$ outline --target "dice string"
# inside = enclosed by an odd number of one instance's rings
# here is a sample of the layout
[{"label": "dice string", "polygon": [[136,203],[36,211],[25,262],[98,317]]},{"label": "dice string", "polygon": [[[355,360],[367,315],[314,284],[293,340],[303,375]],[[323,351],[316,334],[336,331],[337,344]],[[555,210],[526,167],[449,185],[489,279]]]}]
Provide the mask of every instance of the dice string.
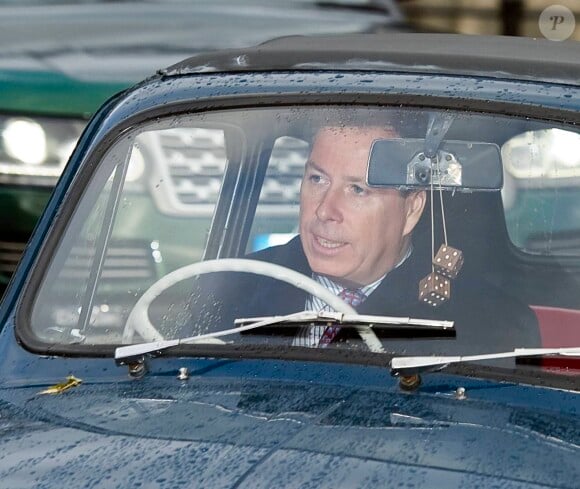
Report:
[{"label": "dice string", "polygon": [[[434,195],[433,176],[431,171],[430,186],[430,199],[431,203],[430,207],[431,221],[431,245],[432,251],[431,256],[434,257],[435,255],[435,248],[434,250],[435,245],[434,241],[435,241],[434,217]],[[434,274],[434,265],[432,262],[432,271]]]},{"label": "dice string", "polygon": [[443,200],[443,190],[441,184],[441,174],[439,166],[439,156],[437,156],[437,158],[436,162],[439,178],[439,192],[441,212],[442,218],[442,222],[444,237],[444,241],[445,245],[448,245],[447,237],[446,224],[445,212]]},{"label": "dice string", "polygon": [[[444,204],[443,199],[443,191],[441,183],[441,174],[439,160],[439,156],[437,153],[435,162],[438,178],[438,190],[440,203],[444,240],[444,244],[448,245]],[[434,207],[435,203],[434,196],[434,182],[433,173],[432,171],[430,182],[431,211],[431,239],[432,257],[435,257],[435,230]],[[435,270],[434,264],[432,262],[432,272],[436,271]]]}]

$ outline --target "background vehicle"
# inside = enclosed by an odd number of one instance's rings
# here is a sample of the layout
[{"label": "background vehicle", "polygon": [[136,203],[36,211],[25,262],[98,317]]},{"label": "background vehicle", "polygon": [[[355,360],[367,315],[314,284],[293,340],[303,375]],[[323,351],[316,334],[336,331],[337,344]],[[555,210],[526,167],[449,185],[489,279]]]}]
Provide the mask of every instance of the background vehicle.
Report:
[{"label": "background vehicle", "polygon": [[[402,34],[397,35],[283,39],[254,48],[193,56],[107,102],[89,124],[59,182],[11,284],[0,312],[0,401],[7,434],[0,439],[0,487],[153,484],[163,487],[375,487],[379,485],[421,487],[576,487],[580,471],[578,356],[579,337],[578,246],[551,247],[563,231],[551,220],[541,219],[541,240],[532,221],[523,230],[518,216],[530,212],[529,201],[544,215],[579,185],[574,176],[565,175],[557,188],[550,176],[556,161],[548,137],[565,133],[572,142],[579,133],[580,68],[575,51],[542,41]],[[499,364],[491,357],[484,366],[452,358],[417,367],[397,367],[397,360],[414,353],[405,341],[427,349],[426,356],[444,355],[452,339],[425,338],[415,327],[402,339],[377,332],[378,351],[357,337],[334,348],[298,348],[272,332],[232,336],[224,342],[161,343],[191,334],[215,333],[197,312],[194,280],[186,273],[191,262],[238,258],[255,249],[259,237],[296,233],[297,190],[313,129],[329,123],[345,124],[364,119],[398,125],[404,145],[422,148],[433,135],[431,120],[450,122],[436,149],[456,175],[431,197],[435,218],[425,213],[412,250],[431,259],[431,236],[439,244],[444,204],[449,242],[465,252],[465,276],[479,287],[489,286],[535,310],[543,347],[562,347],[559,363],[547,363],[551,349],[520,352],[517,361]],[[485,296],[474,307],[473,321],[484,311],[491,317],[483,342],[466,353],[496,353],[495,340],[514,331],[501,323],[504,310]],[[402,188],[426,185],[411,169],[422,150],[400,161],[395,177],[380,171],[375,185]],[[130,240],[141,243],[142,256],[120,257],[116,249]],[[522,167],[524,178],[535,178],[535,187],[505,187],[502,181],[519,180]],[[213,298],[196,298],[210,315],[221,314]],[[465,157],[479,145],[496,150],[480,160]],[[146,349],[136,354],[120,355],[126,346]],[[442,154],[444,141],[462,149]],[[418,312],[445,311],[426,307],[417,300]],[[368,169],[381,169],[371,152]],[[450,363],[456,365],[440,373],[427,373]],[[245,301],[244,287],[235,298]]]},{"label": "background vehicle", "polygon": [[284,2],[256,1],[180,1],[160,2],[138,1],[32,1],[0,1],[0,16],[3,25],[0,36],[0,203],[4,211],[0,219],[0,296],[4,290],[53,187],[89,117],[108,97],[162,68],[197,52],[220,48],[249,46],[277,37],[294,34],[361,32],[408,29],[395,2],[382,2],[376,5],[365,2],[318,3],[310,0]]}]

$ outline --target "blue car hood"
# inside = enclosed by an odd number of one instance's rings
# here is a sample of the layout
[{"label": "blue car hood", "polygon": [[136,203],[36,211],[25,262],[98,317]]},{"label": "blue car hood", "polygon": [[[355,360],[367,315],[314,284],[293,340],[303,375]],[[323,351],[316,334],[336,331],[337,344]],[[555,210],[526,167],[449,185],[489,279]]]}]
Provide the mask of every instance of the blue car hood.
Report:
[{"label": "blue car hood", "polygon": [[577,416],[546,410],[530,409],[479,399],[456,400],[451,394],[434,390],[410,394],[396,390],[352,387],[303,382],[233,378],[195,378],[181,384],[173,378],[151,376],[136,382],[84,384],[59,396],[42,396],[38,386],[5,389],[0,395],[4,400],[0,406],[0,479],[2,487],[192,487],[235,488],[308,487],[500,487],[576,487],[580,478],[580,432]]}]

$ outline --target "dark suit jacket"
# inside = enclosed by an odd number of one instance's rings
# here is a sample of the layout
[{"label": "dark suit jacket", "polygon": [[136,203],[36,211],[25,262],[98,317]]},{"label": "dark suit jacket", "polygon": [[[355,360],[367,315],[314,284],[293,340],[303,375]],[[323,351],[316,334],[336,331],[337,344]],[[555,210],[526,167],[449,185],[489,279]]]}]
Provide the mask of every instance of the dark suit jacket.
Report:
[{"label": "dark suit jacket", "polygon": [[[400,266],[389,273],[373,293],[356,310],[362,314],[368,314],[451,320],[455,321],[456,338],[389,339],[384,341],[387,348],[405,354],[469,354],[506,351],[518,347],[540,346],[540,338],[536,316],[527,306],[510,297],[477,275],[466,263],[458,278],[452,281],[451,299],[436,309],[418,300],[418,282],[431,271],[430,253],[415,249],[409,258]],[[200,281],[202,290],[200,300],[205,305],[194,312],[194,317],[201,317],[199,324],[212,324],[219,329],[231,327],[234,318],[286,314],[303,310],[308,293],[281,281],[251,274],[233,273],[210,274]],[[303,250],[299,237],[284,245],[272,247],[246,257],[278,264],[300,272],[310,277],[312,273]],[[342,329],[335,340],[340,343],[351,337],[357,337],[355,330]],[[287,334],[293,336],[297,330],[287,329],[266,330],[277,335]]]}]

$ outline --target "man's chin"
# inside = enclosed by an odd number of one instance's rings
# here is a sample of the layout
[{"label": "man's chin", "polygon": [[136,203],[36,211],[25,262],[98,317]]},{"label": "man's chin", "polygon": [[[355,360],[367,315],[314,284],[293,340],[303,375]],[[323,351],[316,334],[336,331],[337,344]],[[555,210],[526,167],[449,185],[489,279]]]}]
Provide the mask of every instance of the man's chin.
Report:
[{"label": "man's chin", "polygon": [[351,282],[345,278],[349,273],[349,271],[340,266],[345,261],[336,262],[339,260],[334,260],[334,263],[328,263],[328,260],[320,260],[308,258],[309,264],[312,271],[316,274],[324,276],[336,283],[343,285]]},{"label": "man's chin", "polygon": [[311,270],[318,275],[323,276],[327,278],[333,282],[343,287],[350,288],[357,288],[363,286],[363,284],[353,280],[346,278],[346,274],[342,271],[335,271],[321,268],[317,270],[313,269]]},{"label": "man's chin", "polygon": [[352,270],[345,268],[344,264],[349,264],[353,262],[353,256],[349,252],[348,244],[328,248],[318,245],[316,238],[312,235],[308,235],[308,245],[303,244],[304,251],[311,269],[314,273],[327,277],[331,280],[342,285],[350,283],[346,278]]}]

